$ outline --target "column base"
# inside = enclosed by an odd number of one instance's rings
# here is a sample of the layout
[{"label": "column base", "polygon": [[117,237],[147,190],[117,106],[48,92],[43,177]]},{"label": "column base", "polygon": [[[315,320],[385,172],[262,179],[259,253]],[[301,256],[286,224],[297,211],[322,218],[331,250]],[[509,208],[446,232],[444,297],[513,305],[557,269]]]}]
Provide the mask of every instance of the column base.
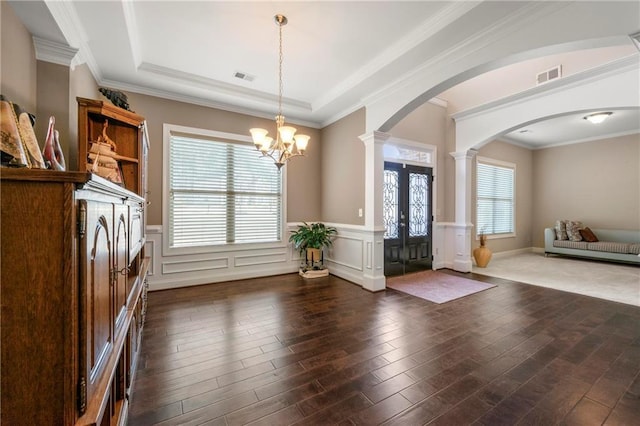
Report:
[{"label": "column base", "polygon": [[386,289],[386,277],[384,276],[380,277],[376,277],[364,276],[363,281],[362,287],[366,290],[373,292],[382,291]]},{"label": "column base", "polygon": [[453,269],[454,271],[467,273],[472,271],[472,267],[473,265],[471,260],[454,260],[453,265]]}]

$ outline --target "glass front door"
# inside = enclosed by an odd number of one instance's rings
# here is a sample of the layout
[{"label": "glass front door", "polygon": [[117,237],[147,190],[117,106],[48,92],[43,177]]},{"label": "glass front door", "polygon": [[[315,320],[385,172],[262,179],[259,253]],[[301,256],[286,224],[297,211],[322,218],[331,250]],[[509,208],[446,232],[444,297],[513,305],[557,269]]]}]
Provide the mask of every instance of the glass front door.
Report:
[{"label": "glass front door", "polygon": [[408,165],[390,162],[385,162],[383,204],[383,213],[385,229],[384,242],[385,264],[385,276],[399,275],[432,268],[432,204],[431,200],[432,174],[431,168]]}]

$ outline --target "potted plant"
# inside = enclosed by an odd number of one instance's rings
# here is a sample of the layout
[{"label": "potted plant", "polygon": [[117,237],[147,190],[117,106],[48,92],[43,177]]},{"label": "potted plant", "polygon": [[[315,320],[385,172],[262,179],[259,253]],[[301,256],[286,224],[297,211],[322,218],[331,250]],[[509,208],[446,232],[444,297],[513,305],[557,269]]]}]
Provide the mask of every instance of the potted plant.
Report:
[{"label": "potted plant", "polygon": [[308,224],[303,221],[303,225],[299,225],[297,230],[292,232],[289,238],[289,242],[292,242],[301,255],[305,254],[306,263],[308,267],[310,264],[313,269],[318,269],[314,264],[321,260],[321,250],[325,247],[330,247],[333,243],[332,239],[337,233],[337,229],[333,227],[329,227],[322,223],[314,223]]}]

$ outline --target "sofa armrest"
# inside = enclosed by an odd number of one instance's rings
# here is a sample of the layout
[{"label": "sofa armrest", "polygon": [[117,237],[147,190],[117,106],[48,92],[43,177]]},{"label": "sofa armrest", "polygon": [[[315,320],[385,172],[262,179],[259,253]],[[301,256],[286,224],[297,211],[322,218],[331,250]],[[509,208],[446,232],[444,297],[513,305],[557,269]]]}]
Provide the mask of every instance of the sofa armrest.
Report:
[{"label": "sofa armrest", "polygon": [[556,237],[555,230],[554,228],[545,228],[544,233],[545,248],[545,252],[551,252],[554,250],[553,243]]}]

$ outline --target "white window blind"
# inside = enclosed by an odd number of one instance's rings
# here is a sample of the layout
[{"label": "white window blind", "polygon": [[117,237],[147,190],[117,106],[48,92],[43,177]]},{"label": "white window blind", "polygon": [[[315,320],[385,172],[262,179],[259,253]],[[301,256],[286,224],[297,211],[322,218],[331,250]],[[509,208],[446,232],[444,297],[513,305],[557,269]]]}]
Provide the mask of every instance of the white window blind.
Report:
[{"label": "white window blind", "polygon": [[515,165],[499,165],[478,159],[477,168],[477,219],[476,234],[483,232],[488,235],[514,233],[515,193]]},{"label": "white window blind", "polygon": [[282,190],[281,175],[273,163],[262,159],[251,144],[232,141],[220,141],[188,136],[171,134],[170,139],[169,158],[169,243],[172,248],[216,245],[234,243],[273,242],[281,240]]}]

